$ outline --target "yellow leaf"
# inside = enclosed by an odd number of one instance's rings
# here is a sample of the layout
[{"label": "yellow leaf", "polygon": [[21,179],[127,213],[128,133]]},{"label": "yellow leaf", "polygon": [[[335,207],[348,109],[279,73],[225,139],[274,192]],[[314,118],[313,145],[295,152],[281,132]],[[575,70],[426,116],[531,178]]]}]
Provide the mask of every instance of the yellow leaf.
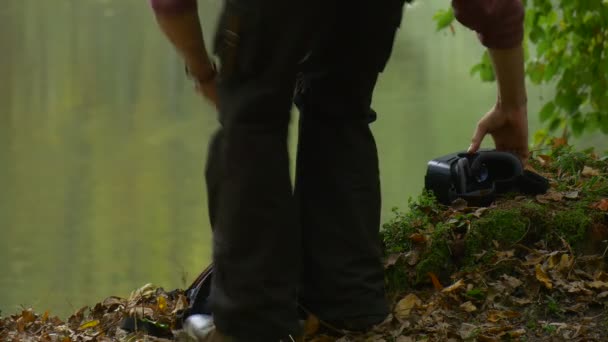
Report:
[{"label": "yellow leaf", "polygon": [[584,176],[590,177],[595,176],[599,176],[600,174],[600,172],[596,169],[586,166],[584,166],[584,167],[581,174]]},{"label": "yellow leaf", "polygon": [[449,293],[464,287],[465,286],[465,282],[461,279],[459,280],[453,284],[443,289],[442,292],[446,292]]},{"label": "yellow leaf", "polygon": [[563,254],[561,257],[560,262],[558,266],[558,270],[563,271],[568,270],[572,265],[572,261],[569,256],[568,254]]},{"label": "yellow leaf", "polygon": [[399,301],[396,305],[394,310],[395,316],[399,319],[404,319],[409,316],[412,309],[421,305],[422,303],[420,299],[414,294],[409,294]]},{"label": "yellow leaf", "polygon": [[587,283],[587,285],[589,288],[598,289],[608,289],[608,282],[598,281],[595,281]]},{"label": "yellow leaf", "polygon": [[553,286],[550,279],[547,275],[542,269],[540,265],[541,264],[536,264],[535,269],[535,273],[537,280],[544,284],[546,288],[551,289],[553,288]]},{"label": "yellow leaf", "polygon": [[87,322],[81,325],[78,329],[79,330],[83,330],[95,327],[98,325],[99,325],[100,321],[98,320],[93,320],[88,322]]},{"label": "yellow leaf", "polygon": [[466,302],[460,305],[460,308],[467,312],[473,312],[477,310],[476,306],[469,301]]},{"label": "yellow leaf", "polygon": [[165,297],[161,296],[160,296],[158,297],[157,298],[157,306],[159,311],[164,312],[167,307],[167,302]]}]

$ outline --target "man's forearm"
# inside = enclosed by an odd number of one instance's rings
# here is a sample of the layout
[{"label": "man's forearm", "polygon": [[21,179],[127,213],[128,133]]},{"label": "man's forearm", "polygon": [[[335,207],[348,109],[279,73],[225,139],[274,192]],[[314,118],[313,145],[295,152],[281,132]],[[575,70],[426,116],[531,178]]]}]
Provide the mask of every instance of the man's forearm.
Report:
[{"label": "man's forearm", "polygon": [[[188,6],[180,5],[169,6],[172,2],[167,0],[161,1],[152,1],[157,22],[164,33],[174,46],[178,52],[184,59],[191,73],[196,77],[204,78],[208,75],[214,74],[206,49],[199,18],[196,8],[196,2],[193,6],[190,1]],[[184,2],[173,1],[173,3],[179,4]]]},{"label": "man's forearm", "polygon": [[527,101],[525,82],[524,63],[524,57],[523,48],[521,45],[517,47],[509,49],[488,49],[493,63],[498,85],[498,104],[502,106],[517,107],[525,105]]}]

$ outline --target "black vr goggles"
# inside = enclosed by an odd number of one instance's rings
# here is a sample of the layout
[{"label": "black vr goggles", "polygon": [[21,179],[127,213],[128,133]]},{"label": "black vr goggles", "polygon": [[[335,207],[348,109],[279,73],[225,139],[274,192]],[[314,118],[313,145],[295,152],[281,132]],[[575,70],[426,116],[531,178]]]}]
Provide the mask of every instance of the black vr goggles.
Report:
[{"label": "black vr goggles", "polygon": [[511,153],[492,150],[482,150],[474,154],[464,152],[452,154],[431,160],[427,166],[427,173],[425,177],[425,188],[433,192],[439,202],[448,206],[455,200],[459,198],[465,199],[470,206],[488,206],[494,201],[497,195],[512,192],[518,192],[523,194],[532,195],[544,193],[549,189],[549,183],[547,179],[535,173],[525,169],[518,157]]}]

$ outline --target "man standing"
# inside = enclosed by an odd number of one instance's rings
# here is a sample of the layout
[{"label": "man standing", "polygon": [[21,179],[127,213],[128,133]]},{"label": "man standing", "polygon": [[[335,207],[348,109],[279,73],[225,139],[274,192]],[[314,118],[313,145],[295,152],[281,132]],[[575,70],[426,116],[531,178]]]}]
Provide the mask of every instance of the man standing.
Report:
[{"label": "man standing", "polygon": [[[389,311],[385,297],[379,236],[380,218],[380,188],[377,151],[369,125],[377,116],[370,106],[375,85],[390,56],[395,34],[401,22],[404,0],[360,1],[341,2],[330,0],[291,1],[287,0],[225,0],[214,45],[220,66],[217,74],[207,55],[197,13],[196,0],[151,0],[159,25],[183,58],[199,92],[218,107],[221,126],[210,145],[206,174],[213,239],[214,274],[211,296],[215,325],[204,341],[288,341],[300,335],[296,301],[320,318],[338,328],[350,330],[365,330],[384,320]],[[481,41],[490,51],[498,81],[497,104],[478,122],[469,151],[475,153],[487,133],[493,137],[497,149],[517,153],[524,161],[529,153],[522,43],[523,33],[523,10],[521,0],[452,0],[458,21],[479,33]],[[298,107],[300,115],[295,188],[290,182],[287,134],[292,102]]]}]

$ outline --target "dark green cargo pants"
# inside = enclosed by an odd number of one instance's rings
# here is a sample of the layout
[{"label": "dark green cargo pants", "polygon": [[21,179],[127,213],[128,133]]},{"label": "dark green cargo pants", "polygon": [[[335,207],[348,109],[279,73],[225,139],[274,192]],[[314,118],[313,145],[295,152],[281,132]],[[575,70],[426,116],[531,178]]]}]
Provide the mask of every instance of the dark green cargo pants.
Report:
[{"label": "dark green cargo pants", "polygon": [[[287,0],[232,0],[226,2],[218,28],[215,45],[221,68],[218,82],[221,127],[211,142],[207,171],[210,216],[213,228],[213,259],[215,266],[211,298],[216,325],[224,333],[250,341],[272,341],[288,334],[298,334],[297,302],[324,320],[355,322],[350,328],[363,328],[383,320],[388,313],[385,295],[379,236],[381,202],[377,150],[369,126],[375,119],[375,113],[370,107],[375,84],[390,55],[395,33],[400,23],[403,3],[399,0],[337,2],[332,0],[291,1]],[[300,114],[295,188],[291,185],[287,139],[290,111],[295,102]]]}]

